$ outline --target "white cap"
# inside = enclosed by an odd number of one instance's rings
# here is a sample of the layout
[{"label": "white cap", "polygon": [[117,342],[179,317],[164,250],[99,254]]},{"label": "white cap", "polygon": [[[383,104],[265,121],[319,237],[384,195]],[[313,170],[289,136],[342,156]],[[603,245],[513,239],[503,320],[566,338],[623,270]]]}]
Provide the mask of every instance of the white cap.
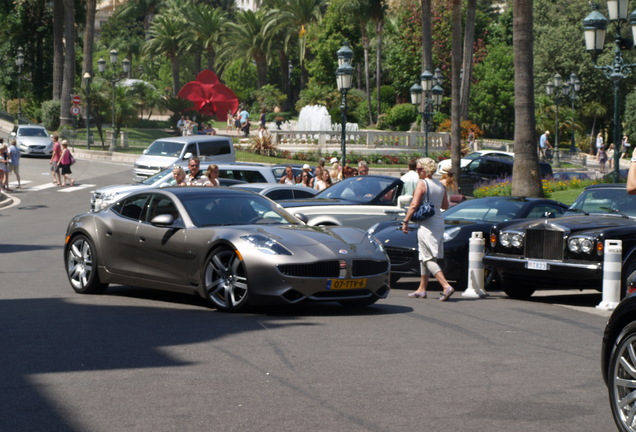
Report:
[{"label": "white cap", "polygon": [[333,157],[330,159],[330,163],[337,163],[338,161],[339,160],[335,157]]},{"label": "white cap", "polygon": [[302,167],[303,170],[307,170],[311,169],[310,165],[308,164],[304,164]]}]

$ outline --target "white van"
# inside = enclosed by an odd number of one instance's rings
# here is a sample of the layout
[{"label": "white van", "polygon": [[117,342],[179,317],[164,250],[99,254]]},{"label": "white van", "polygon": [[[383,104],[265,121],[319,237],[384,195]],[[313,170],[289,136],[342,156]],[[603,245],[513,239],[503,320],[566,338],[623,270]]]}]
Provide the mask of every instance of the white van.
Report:
[{"label": "white van", "polygon": [[176,163],[195,157],[208,161],[227,163],[236,161],[235,150],[231,139],[223,136],[193,135],[157,139],[144,151],[142,156],[135,162],[133,170],[133,180],[141,181]]}]

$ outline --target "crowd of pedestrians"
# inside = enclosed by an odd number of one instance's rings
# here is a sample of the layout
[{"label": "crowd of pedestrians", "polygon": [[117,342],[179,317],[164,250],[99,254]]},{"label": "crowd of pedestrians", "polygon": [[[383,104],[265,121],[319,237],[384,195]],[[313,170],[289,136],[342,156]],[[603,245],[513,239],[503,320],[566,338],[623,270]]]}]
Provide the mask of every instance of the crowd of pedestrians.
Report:
[{"label": "crowd of pedestrians", "polygon": [[302,172],[298,175],[294,175],[293,167],[288,165],[285,169],[285,174],[279,179],[279,183],[284,184],[308,187],[316,190],[321,191],[346,178],[361,175],[368,175],[369,169],[367,162],[363,160],[359,161],[356,169],[348,165],[342,166],[337,157],[332,157],[329,161],[331,168],[325,167],[326,159],[321,158],[312,172],[310,165],[304,164],[302,168]]}]

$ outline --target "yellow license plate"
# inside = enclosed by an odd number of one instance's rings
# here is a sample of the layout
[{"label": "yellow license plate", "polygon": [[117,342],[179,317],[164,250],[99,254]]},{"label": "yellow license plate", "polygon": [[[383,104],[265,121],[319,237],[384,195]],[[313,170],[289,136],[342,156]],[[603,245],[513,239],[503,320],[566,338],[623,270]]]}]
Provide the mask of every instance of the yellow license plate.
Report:
[{"label": "yellow license plate", "polygon": [[360,289],[366,287],[367,279],[365,278],[363,279],[331,279],[327,281],[327,289]]}]

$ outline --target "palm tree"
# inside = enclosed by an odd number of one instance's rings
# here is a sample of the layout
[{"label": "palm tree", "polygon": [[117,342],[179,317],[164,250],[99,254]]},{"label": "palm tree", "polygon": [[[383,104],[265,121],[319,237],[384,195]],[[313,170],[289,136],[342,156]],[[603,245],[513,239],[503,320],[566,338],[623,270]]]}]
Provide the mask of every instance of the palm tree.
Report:
[{"label": "palm tree", "polygon": [[462,0],[452,0],[451,6],[452,20],[452,40],[451,49],[452,53],[451,82],[452,101],[451,104],[451,154],[452,166],[459,179],[459,171],[461,155],[461,112],[460,89],[460,73],[462,57],[462,21],[461,12]]},{"label": "palm tree", "polygon": [[130,22],[142,19],[143,23],[144,31],[148,32],[153,22],[154,18],[159,12],[165,4],[165,1],[161,0],[129,0],[123,3],[121,7],[117,9],[116,15],[124,20],[124,23],[127,19]]},{"label": "palm tree", "polygon": [[64,33],[65,49],[64,64],[60,112],[60,125],[69,125],[73,122],[70,115],[71,103],[71,95],[74,88],[75,68],[75,9],[74,0],[63,0],[64,8]]},{"label": "palm tree", "polygon": [[464,34],[463,62],[463,76],[461,84],[461,111],[462,119],[468,119],[468,105],[472,72],[473,60],[476,13],[476,0],[468,0],[467,5],[466,22]]},{"label": "palm tree", "polygon": [[64,65],[64,37],[63,33],[64,27],[64,9],[63,0],[53,0],[53,74],[52,78],[53,82],[53,91],[52,100],[61,100]]},{"label": "palm tree", "polygon": [[[190,36],[192,41],[204,50],[206,57],[207,69],[214,70],[217,47],[224,32],[227,20],[227,16],[226,12],[218,8],[214,8],[204,3],[195,3],[193,4],[187,4],[183,10],[183,14],[190,27]],[[187,50],[193,53],[192,46],[188,46]]]},{"label": "palm tree", "polygon": [[513,39],[515,86],[515,116],[514,147],[515,153],[512,183],[512,195],[539,197],[543,196],[542,185],[540,176],[535,125],[533,58],[533,0],[514,0],[513,11]]},{"label": "palm tree", "polygon": [[177,94],[180,88],[179,77],[179,63],[184,44],[186,24],[182,17],[174,13],[169,13],[158,15],[153,22],[149,30],[150,39],[144,44],[143,51],[146,55],[165,56],[170,59],[173,83],[173,94]]},{"label": "palm tree", "polygon": [[96,9],[97,0],[86,0],[86,21],[84,41],[83,63],[82,74],[82,78],[86,72],[93,76],[93,61],[94,33]]},{"label": "palm tree", "polygon": [[275,16],[273,11],[260,9],[256,12],[248,10],[243,10],[238,13],[236,22],[228,22],[228,31],[226,40],[223,46],[223,53],[219,55],[225,58],[243,58],[245,62],[254,61],[257,69],[257,78],[258,86],[261,87],[267,84],[267,66],[269,62],[269,55],[273,41],[273,33],[272,28],[275,22],[274,20]]},{"label": "palm tree", "polygon": [[589,102],[583,105],[581,111],[584,117],[592,118],[593,120],[592,128],[590,132],[590,146],[589,154],[594,155],[596,146],[595,148],[594,142],[596,133],[595,129],[597,120],[599,117],[603,117],[607,115],[607,107],[598,102],[594,101],[593,102]]}]

